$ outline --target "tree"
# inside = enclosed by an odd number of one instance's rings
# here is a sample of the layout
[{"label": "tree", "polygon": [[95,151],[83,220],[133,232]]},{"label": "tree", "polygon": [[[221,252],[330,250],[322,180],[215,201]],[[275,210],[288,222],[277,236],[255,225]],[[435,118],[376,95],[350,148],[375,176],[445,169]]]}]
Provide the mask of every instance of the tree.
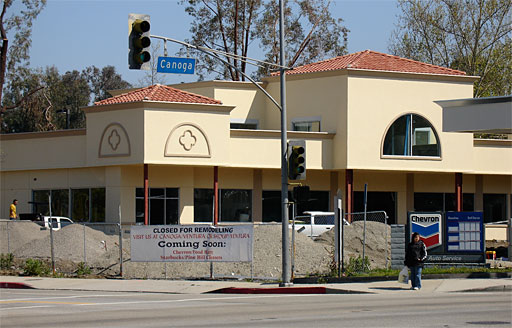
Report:
[{"label": "tree", "polygon": [[[279,49],[278,10],[276,1],[264,0],[182,0],[181,4],[187,3],[185,11],[194,18],[190,31],[193,39],[187,41],[193,45],[206,47],[220,52],[222,58],[245,74],[249,73],[245,61],[240,60],[240,57],[248,57],[250,45],[259,46],[265,53],[266,60],[275,64],[279,63]],[[322,0],[291,0],[285,2],[286,6],[285,23],[287,45],[286,50],[286,57],[293,60],[290,65],[307,62],[312,59],[319,60],[329,57],[344,54],[346,49],[346,38],[348,30],[341,25],[341,19],[337,20],[333,19],[328,10],[330,1]],[[236,70],[203,53],[196,53],[199,61],[196,67],[201,81],[208,74],[215,74],[220,78],[238,81],[245,80]],[[267,74],[269,70],[269,66],[259,68],[258,75]],[[226,56],[225,53],[232,53],[235,57]]]},{"label": "tree", "polygon": [[399,0],[399,5],[402,11],[398,24],[390,43],[389,49],[393,54],[421,61],[464,71],[469,75],[480,76],[474,87],[474,97],[496,96],[510,94],[512,90],[512,1],[505,0]]},{"label": "tree", "polygon": [[130,83],[122,79],[121,75],[117,73],[114,66],[106,66],[101,69],[94,66],[90,66],[83,70],[82,73],[89,83],[90,91],[94,96],[94,101],[98,101],[111,97],[107,90],[124,89],[132,87]]},{"label": "tree", "polygon": [[[21,3],[25,6],[19,12],[6,18],[7,10],[13,5],[13,0],[4,0],[1,14],[0,15],[0,35],[2,39],[2,43],[0,47],[0,106],[2,103],[3,88],[7,70],[11,75],[15,72],[18,65],[24,62],[28,64],[29,55],[28,55],[31,42],[32,22],[39,14],[46,4],[46,0],[22,0]],[[9,47],[8,33],[12,31],[14,34],[12,45]]]}]

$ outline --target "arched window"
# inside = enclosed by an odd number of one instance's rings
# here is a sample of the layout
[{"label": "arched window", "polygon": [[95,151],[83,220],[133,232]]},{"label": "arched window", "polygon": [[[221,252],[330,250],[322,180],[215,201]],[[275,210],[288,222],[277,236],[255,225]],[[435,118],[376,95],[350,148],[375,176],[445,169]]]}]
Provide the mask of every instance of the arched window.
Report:
[{"label": "arched window", "polygon": [[435,130],[428,120],[416,114],[406,114],[397,119],[390,127],[387,132],[384,140],[383,149],[383,155],[400,156],[416,156],[439,157],[441,153],[439,141],[437,134]]}]

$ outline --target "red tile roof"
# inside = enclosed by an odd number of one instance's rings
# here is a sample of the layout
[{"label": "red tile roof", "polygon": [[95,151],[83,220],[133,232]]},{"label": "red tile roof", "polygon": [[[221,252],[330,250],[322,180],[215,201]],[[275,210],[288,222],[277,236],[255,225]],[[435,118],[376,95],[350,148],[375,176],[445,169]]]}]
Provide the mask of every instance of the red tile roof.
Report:
[{"label": "red tile roof", "polygon": [[210,98],[163,85],[157,84],[154,85],[135,90],[109,98],[99,101],[94,103],[94,106],[126,103],[146,101],[153,102],[191,103],[196,104],[222,104],[220,101]]},{"label": "red tile roof", "polygon": [[[455,75],[466,75],[465,72],[412,60],[396,56],[369,50],[363,51],[318,62],[294,68],[286,73],[288,75],[327,71],[331,71],[345,69],[354,69],[371,70],[430,74]],[[271,74],[274,75],[279,75],[279,72]]]}]

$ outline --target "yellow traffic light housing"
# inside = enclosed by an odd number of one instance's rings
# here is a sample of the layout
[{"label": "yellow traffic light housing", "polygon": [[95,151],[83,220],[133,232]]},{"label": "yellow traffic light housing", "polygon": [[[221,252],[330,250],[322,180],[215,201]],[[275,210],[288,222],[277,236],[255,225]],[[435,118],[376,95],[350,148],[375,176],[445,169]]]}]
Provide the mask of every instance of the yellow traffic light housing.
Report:
[{"label": "yellow traffic light housing", "polygon": [[130,69],[141,69],[148,70],[150,69],[149,64],[151,57],[149,49],[151,43],[150,36],[150,19],[149,15],[133,14],[129,14],[128,22],[129,28],[129,52],[128,61]]},{"label": "yellow traffic light housing", "polygon": [[305,141],[291,141],[288,148],[289,152],[288,163],[288,178],[291,180],[306,180],[306,162]]}]

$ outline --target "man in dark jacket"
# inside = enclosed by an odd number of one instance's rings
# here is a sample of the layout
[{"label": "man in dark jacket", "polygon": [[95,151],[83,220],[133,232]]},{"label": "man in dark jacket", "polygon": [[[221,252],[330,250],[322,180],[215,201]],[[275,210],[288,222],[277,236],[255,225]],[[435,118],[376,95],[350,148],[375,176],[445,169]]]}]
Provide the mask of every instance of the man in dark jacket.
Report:
[{"label": "man in dark jacket", "polygon": [[427,255],[426,245],[421,241],[418,233],[414,232],[412,235],[412,241],[407,245],[404,264],[411,270],[411,282],[412,286],[411,289],[415,290],[419,290],[421,287],[421,274],[424,260],[426,259]]}]

